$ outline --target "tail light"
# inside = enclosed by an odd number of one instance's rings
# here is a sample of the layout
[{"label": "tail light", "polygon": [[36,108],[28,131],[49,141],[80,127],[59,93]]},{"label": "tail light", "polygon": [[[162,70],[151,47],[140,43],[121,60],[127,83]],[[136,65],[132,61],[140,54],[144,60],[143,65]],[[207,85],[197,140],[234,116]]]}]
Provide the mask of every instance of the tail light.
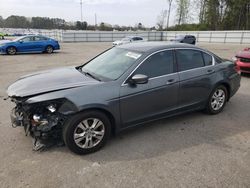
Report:
[{"label": "tail light", "polygon": [[239,74],[241,74],[241,72],[240,68],[237,63],[238,59],[237,57],[233,57],[232,59],[234,63],[234,67],[235,71]]}]

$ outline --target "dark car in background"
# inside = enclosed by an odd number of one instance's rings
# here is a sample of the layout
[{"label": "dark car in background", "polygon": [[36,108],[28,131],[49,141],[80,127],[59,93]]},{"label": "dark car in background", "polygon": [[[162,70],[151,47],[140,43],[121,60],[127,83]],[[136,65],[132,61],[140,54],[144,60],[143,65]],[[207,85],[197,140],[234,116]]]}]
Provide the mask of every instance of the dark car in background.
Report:
[{"label": "dark car in background", "polygon": [[105,144],[111,133],[115,134],[128,128],[147,122],[196,110],[204,110],[210,114],[216,114],[222,111],[229,99],[236,93],[240,86],[240,76],[237,72],[234,63],[220,58],[207,50],[185,44],[172,44],[152,42],[134,43],[118,46],[110,49],[99,55],[85,64],[75,67],[71,67],[49,70],[24,76],[8,87],[7,94],[16,105],[10,114],[13,126],[23,126],[27,135],[31,135],[35,140],[34,145],[35,149],[40,149],[53,140],[63,141],[71,151],[80,154],[90,153],[99,150]]},{"label": "dark car in background", "polygon": [[178,43],[184,43],[191,44],[195,45],[196,43],[196,37],[192,35],[180,35],[176,36],[176,38],[171,40],[170,41]]},{"label": "dark car in background", "polygon": [[54,50],[59,50],[60,48],[60,46],[57,40],[43,36],[39,35],[27,35],[29,36],[24,36],[17,38],[16,39],[12,41],[8,41],[0,43],[0,53],[12,55],[14,55],[18,53],[23,53],[40,52],[53,53]]}]

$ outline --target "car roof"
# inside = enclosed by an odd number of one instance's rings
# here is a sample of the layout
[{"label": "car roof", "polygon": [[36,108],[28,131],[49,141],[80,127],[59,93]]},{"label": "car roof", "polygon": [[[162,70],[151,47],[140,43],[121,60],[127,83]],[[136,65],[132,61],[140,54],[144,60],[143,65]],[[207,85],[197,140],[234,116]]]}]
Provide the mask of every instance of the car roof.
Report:
[{"label": "car roof", "polygon": [[22,36],[23,37],[38,37],[36,36],[40,37],[44,37],[48,38],[48,37],[38,34],[37,35],[33,34],[29,35],[31,34]]},{"label": "car roof", "polygon": [[141,36],[127,36],[123,38],[133,38],[137,37],[142,38]]},{"label": "car roof", "polygon": [[205,49],[202,49],[193,45],[182,43],[178,43],[160,42],[142,42],[138,43],[132,43],[126,44],[119,46],[116,47],[119,48],[126,49],[128,50],[135,51],[143,53],[148,53],[157,51],[166,49],[179,48],[190,48],[203,50]]}]

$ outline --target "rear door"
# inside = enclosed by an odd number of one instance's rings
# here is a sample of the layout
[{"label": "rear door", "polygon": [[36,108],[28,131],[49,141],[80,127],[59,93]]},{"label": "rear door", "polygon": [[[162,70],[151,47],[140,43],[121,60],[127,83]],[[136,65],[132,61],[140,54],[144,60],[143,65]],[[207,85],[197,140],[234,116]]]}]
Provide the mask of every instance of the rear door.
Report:
[{"label": "rear door", "polygon": [[206,53],[199,50],[193,49],[176,49],[176,57],[177,61],[180,80],[179,107],[197,106],[195,105],[199,106],[206,102],[210,93],[214,83],[213,79],[216,75],[213,63],[214,61],[212,56]]},{"label": "rear door", "polygon": [[46,44],[47,38],[40,36],[35,36],[34,38],[34,42],[35,50],[38,51],[44,51],[45,50],[45,46]]},{"label": "rear door", "polygon": [[140,84],[133,86],[127,83],[127,81],[121,86],[120,95],[120,109],[122,121],[124,126],[128,126],[132,124],[138,123],[143,120],[146,120],[169,113],[169,112],[177,107],[178,101],[179,78],[174,61],[174,54],[172,50],[165,50],[154,54],[149,57],[137,68],[127,80],[134,75],[139,74],[147,75],[149,79],[148,83],[144,84]]}]

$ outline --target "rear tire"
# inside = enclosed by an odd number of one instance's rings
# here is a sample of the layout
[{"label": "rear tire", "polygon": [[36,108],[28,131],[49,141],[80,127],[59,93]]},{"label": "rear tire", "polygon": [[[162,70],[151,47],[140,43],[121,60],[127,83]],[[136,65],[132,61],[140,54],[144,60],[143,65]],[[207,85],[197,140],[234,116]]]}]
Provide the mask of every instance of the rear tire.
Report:
[{"label": "rear tire", "polygon": [[53,53],[54,49],[51,45],[50,45],[46,47],[45,52],[49,54]]},{"label": "rear tire", "polygon": [[63,139],[67,147],[73,152],[81,155],[95,152],[99,150],[104,146],[110,135],[111,129],[111,125],[110,121],[106,115],[99,111],[92,110],[94,111],[89,111],[80,113],[75,115],[68,120],[65,124],[63,130]]},{"label": "rear tire", "polygon": [[15,55],[17,53],[17,49],[14,47],[8,47],[6,51],[8,55]]},{"label": "rear tire", "polygon": [[206,112],[210,114],[217,114],[221,112],[224,108],[226,104],[228,97],[228,92],[226,88],[222,85],[216,87],[212,92],[209,97],[209,99],[206,108]]}]

